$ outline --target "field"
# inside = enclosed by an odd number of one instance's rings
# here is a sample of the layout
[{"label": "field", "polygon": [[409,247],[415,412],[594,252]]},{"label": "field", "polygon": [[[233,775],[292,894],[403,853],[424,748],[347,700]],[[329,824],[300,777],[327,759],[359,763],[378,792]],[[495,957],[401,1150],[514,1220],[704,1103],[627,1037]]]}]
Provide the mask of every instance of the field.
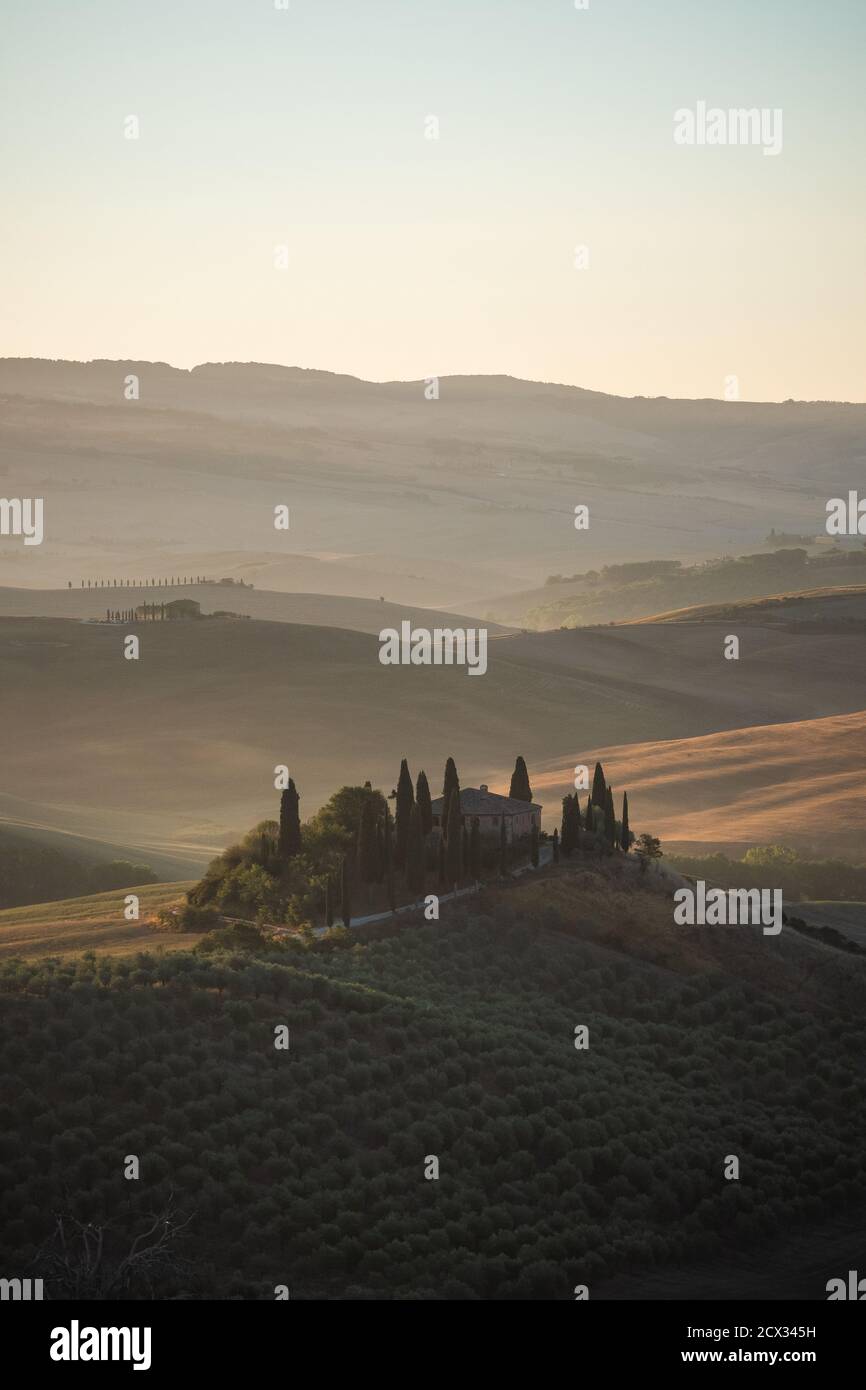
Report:
[{"label": "field", "polygon": [[[155,884],[44,904],[39,904],[0,911],[0,958],[20,957],[31,959],[48,956],[77,956],[88,950],[112,957],[131,956],[141,951],[189,949],[200,938],[195,934],[155,932],[151,925],[159,910],[176,903],[191,883]],[[136,893],[140,900],[140,917],[137,922],[124,919],[124,899],[127,893]]]},{"label": "field", "polygon": [[[735,853],[754,845],[776,843],[861,859],[866,827],[866,711],[848,715],[749,727],[698,737],[610,746],[599,754],[614,786],[629,789],[630,803],[639,806],[641,820],[652,826],[667,847],[698,852],[701,845]],[[541,797],[555,799],[571,789],[570,763],[540,766],[532,782]],[[582,760],[596,756],[595,750],[587,750]]]},{"label": "field", "polygon": [[[738,663],[723,660],[724,624],[668,624],[492,637],[487,675],[475,679],[459,668],[382,667],[376,638],[366,633],[255,620],[141,625],[141,660],[124,661],[121,630],[59,619],[0,619],[0,676],[4,692],[2,820],[121,846],[136,863],[170,857],[175,878],[194,878],[212,855],[275,809],[274,768],[288,764],[300,791],[302,817],[308,817],[339,785],[367,780],[389,793],[404,754],[415,774],[425,767],[436,794],[446,756],[454,756],[464,785],[502,786],[518,753],[525,757],[552,832],[567,770],[608,750],[613,786],[631,792],[634,830],[649,829],[677,839],[741,839],[727,823],[713,830],[713,797],[721,785],[702,790],[702,777],[719,763],[726,743],[708,744],[702,773],[698,745],[677,748],[668,741],[728,734],[726,783],[735,797],[748,795],[763,766],[786,756],[792,765],[776,779],[801,792],[809,783],[796,781],[799,738],[745,726],[806,724],[804,740],[815,739],[815,753],[804,759],[802,778],[820,776],[815,795],[850,796],[854,830],[861,762],[850,750],[861,736],[862,680],[866,635],[794,636],[770,625],[749,628]],[[747,832],[765,842],[767,832],[756,821]],[[838,731],[823,753],[824,729]],[[664,804],[665,784],[681,798]],[[821,717],[852,716],[848,726]]]}]

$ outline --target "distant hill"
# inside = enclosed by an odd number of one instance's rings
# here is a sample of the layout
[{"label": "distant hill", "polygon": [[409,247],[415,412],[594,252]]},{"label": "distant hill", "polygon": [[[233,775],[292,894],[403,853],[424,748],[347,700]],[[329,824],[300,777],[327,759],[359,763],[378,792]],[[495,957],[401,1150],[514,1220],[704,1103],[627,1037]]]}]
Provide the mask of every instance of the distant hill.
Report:
[{"label": "distant hill", "polygon": [[[198,602],[204,615],[222,610],[263,620],[343,629],[377,634],[385,627],[398,627],[406,619],[419,626],[473,626],[479,619],[448,612],[343,595],[272,592],[244,585],[196,584],[58,589],[14,589],[0,587],[0,617],[51,617],[103,619],[107,609],[166,603],[182,598]],[[502,634],[512,630],[496,623],[484,623],[491,634]]]},{"label": "distant hill", "polygon": [[[395,785],[401,756],[408,757],[414,776],[423,767],[438,795],[445,755],[454,755],[464,785],[506,786],[518,752],[525,757],[550,831],[558,820],[562,780],[574,763],[635,742],[696,738],[746,726],[809,721],[862,709],[865,636],[841,634],[792,636],[783,628],[753,626],[744,635],[740,662],[723,660],[725,624],[664,624],[499,636],[490,640],[487,675],[472,678],[461,668],[382,667],[375,636],[341,629],[276,622],[221,620],[141,625],[141,660],[123,660],[121,628],[58,619],[0,618],[0,680],[4,694],[4,747],[0,819],[122,846],[156,868],[162,857],[174,859],[177,877],[189,878],[216,852],[275,809],[274,768],[287,763],[301,792],[303,817],[312,814],[338,786],[368,779],[388,793]],[[673,810],[654,799],[658,780],[651,756],[623,765],[617,755],[610,770],[615,789],[628,787],[633,803],[633,828],[659,830],[656,821]],[[702,839],[713,832],[709,808],[700,831],[684,838]],[[749,759],[748,734],[739,733],[740,755]],[[748,762],[731,774],[747,783]],[[558,769],[547,788],[539,777]]]},{"label": "distant hill", "polygon": [[[796,848],[815,848],[827,855],[861,859],[866,841],[866,710],[845,715],[740,728],[699,737],[635,743],[586,752],[583,757],[600,757],[614,786],[628,787],[632,810],[661,837],[665,847],[695,850],[707,845],[737,853],[756,845],[780,843]],[[547,803],[571,790],[570,759],[562,758],[557,767],[548,765],[533,775],[533,791]]]},{"label": "distant hill", "polygon": [[866,585],[852,585],[843,587],[814,589],[744,600],[734,603],[697,605],[626,622],[623,626],[644,623],[721,621],[749,624],[787,625],[797,628],[807,624],[817,632],[856,630],[861,624],[866,630]]},{"label": "distant hill", "polygon": [[470,609],[512,625],[539,630],[657,619],[700,607],[703,616],[711,616],[710,610],[726,611],[733,605],[746,604],[784,595],[835,593],[856,594],[866,586],[866,551],[861,547],[808,554],[804,549],[759,553],[686,566],[673,559],[604,566],[601,570],[563,578],[553,577],[542,587],[490,599],[477,599]]},{"label": "distant hill", "polygon": [[[500,376],[441,377],[438,400],[427,400],[423,381],[382,383],[264,364],[205,364],[187,372],[158,362],[4,359],[0,361],[0,443],[4,494],[44,497],[47,534],[41,547],[2,547],[0,581],[8,586],[60,586],[98,575],[138,578],[185,572],[244,577],[261,587],[339,593],[473,613],[478,595],[508,594],[542,585],[547,576],[673,553],[687,560],[758,549],[771,529],[810,536],[824,528],[826,498],[844,492],[860,474],[866,406],[832,403],[759,404],[622,397]],[[275,532],[272,511],[278,503],[291,508],[291,530]],[[590,530],[574,531],[575,505],[591,508]],[[123,397],[128,376],[138,378],[138,400]],[[522,615],[494,612],[496,620],[522,623]]]}]

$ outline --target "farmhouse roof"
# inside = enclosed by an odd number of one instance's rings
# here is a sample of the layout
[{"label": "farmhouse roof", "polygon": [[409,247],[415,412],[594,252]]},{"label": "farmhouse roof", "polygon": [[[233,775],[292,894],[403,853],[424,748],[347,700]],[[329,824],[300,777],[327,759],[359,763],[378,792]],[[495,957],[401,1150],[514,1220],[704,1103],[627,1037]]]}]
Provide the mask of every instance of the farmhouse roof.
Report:
[{"label": "farmhouse roof", "polygon": [[[539,804],[527,802],[490,792],[483,784],[480,788],[460,788],[460,812],[464,815],[517,815],[533,810],[540,811],[544,808]],[[432,814],[441,816],[444,798],[438,797],[432,801]]]}]

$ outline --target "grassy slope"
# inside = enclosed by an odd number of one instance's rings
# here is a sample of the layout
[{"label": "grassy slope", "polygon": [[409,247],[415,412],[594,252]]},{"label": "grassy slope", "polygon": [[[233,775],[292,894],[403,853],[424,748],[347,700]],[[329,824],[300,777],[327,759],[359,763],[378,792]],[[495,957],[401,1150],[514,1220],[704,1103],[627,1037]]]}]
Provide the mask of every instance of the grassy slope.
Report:
[{"label": "grassy slope", "polygon": [[[408,928],[393,939],[329,956],[292,957],[286,974],[196,964],[197,977],[139,970],[114,986],[61,983],[8,999],[19,1076],[10,1092],[8,1168],[2,1183],[11,1253],[22,1259],[64,1188],[97,1214],[155,1205],[169,1189],[195,1218],[184,1252],[193,1263],[181,1289],[273,1299],[273,1284],[288,1277],[293,1297],[568,1298],[576,1281],[588,1281],[595,1296],[617,1296],[617,1280],[628,1274],[636,1293],[665,1279],[667,1295],[690,1296],[695,1260],[715,1273],[714,1297],[734,1297],[745,1292],[727,1261],[760,1252],[810,1222],[833,1223],[856,1188],[862,1129],[862,965],[788,932],[774,940],[744,931],[675,929],[661,879],[632,883],[618,871],[578,869],[492,895],[464,916]],[[780,1297],[803,1280],[784,1250],[765,1261]],[[118,1154],[144,1154],[141,1189],[118,1191]],[[292,1022],[292,1053],[275,1059],[272,1038],[275,1017]],[[740,1153],[744,1180],[727,1185],[721,1178],[721,1155]],[[29,1164],[19,1163],[18,1130],[36,1120]],[[441,1182],[424,1183],[421,1162],[431,1152],[441,1159]],[[830,1269],[818,1267],[802,1297],[821,1297]],[[591,1029],[588,1052],[572,1047],[576,1021]],[[30,1048],[31,1028],[48,1050]]]},{"label": "grassy slope", "polygon": [[735,620],[751,623],[759,622],[796,622],[806,620],[831,620],[866,617],[866,585],[850,584],[778,593],[732,602],[707,603],[689,606],[638,618],[624,620],[620,625],[629,626],[647,623]]},{"label": "grassy slope", "polygon": [[[192,883],[153,884],[43,904],[0,910],[0,957],[20,957],[32,960],[46,955],[73,956],[92,950],[111,956],[123,956],[160,947],[170,950],[188,948],[199,939],[197,934],[155,933],[151,924],[160,909],[175,903]],[[127,921],[123,916],[125,896],[135,892],[141,900],[139,921]]]},{"label": "grassy slope", "polygon": [[[632,823],[650,827],[668,845],[726,847],[732,851],[758,844],[779,843],[860,858],[866,834],[866,711],[846,715],[737,729],[699,737],[618,745],[599,750],[588,750],[573,763],[600,756],[613,786],[629,790]],[[532,777],[533,792],[548,804],[572,789],[571,759],[562,758],[540,766]]]},{"label": "grassy slope", "polygon": [[[487,675],[473,678],[462,669],[382,667],[375,637],[336,629],[254,621],[142,626],[141,661],[124,662],[119,630],[59,620],[0,619],[0,678],[4,692],[3,817],[126,845],[144,863],[154,852],[194,855],[197,863],[274,810],[273,768],[289,764],[307,817],[342,783],[369,780],[390,792],[402,754],[436,786],[446,755],[454,755],[464,785],[499,784],[521,752],[533,776],[629,742],[703,736],[710,732],[847,713],[861,708],[864,636],[792,637],[782,629],[752,627],[738,663],[723,661],[724,624],[668,624],[492,638]],[[614,767],[613,784],[634,791],[635,829],[650,828],[658,809],[644,793],[651,769],[638,765],[629,779]],[[556,822],[558,788],[546,801],[547,825]]]}]

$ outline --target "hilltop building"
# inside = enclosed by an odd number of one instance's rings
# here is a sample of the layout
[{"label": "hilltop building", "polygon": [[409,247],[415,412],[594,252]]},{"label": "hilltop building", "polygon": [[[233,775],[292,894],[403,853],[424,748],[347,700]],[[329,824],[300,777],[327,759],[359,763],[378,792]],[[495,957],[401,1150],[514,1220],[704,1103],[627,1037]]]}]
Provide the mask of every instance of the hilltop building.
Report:
[{"label": "hilltop building", "polygon": [[[506,832],[506,841],[510,843],[530,834],[533,822],[541,829],[542,805],[522,801],[490,792],[486,783],[477,788],[460,788],[460,812],[469,824],[473,818],[478,817],[481,834],[499,837],[501,821],[505,820]],[[443,805],[443,797],[432,800],[433,828],[440,828]]]}]

